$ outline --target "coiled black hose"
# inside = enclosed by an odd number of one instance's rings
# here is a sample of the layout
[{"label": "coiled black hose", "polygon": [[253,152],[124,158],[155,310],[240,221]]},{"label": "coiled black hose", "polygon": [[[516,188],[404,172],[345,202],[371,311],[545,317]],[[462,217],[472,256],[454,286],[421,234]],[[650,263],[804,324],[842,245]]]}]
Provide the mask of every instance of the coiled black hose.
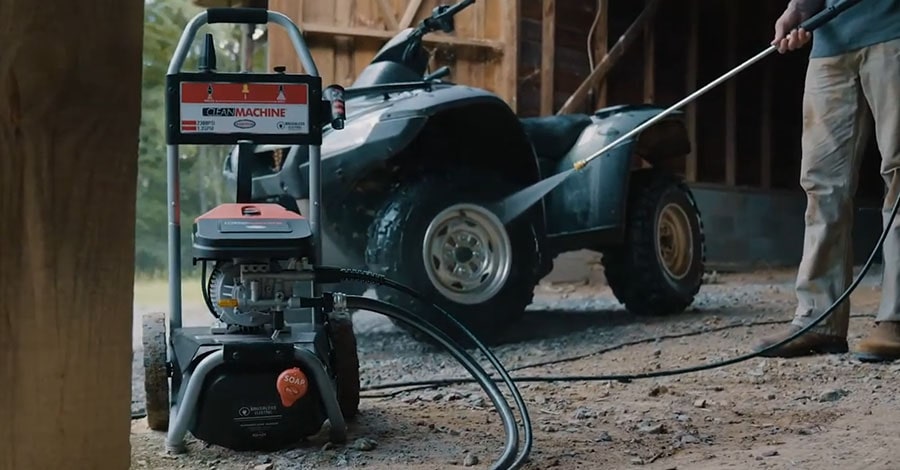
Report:
[{"label": "coiled black hose", "polygon": [[524,464],[530,452],[532,441],[530,423],[525,405],[514,383],[496,357],[485,347],[482,351],[490,360],[492,356],[495,368],[505,376],[505,381],[516,401],[523,418],[525,430],[525,443],[522,453],[517,457],[519,440],[518,425],[511,407],[491,377],[469,353],[434,325],[415,314],[401,307],[378,300],[359,296],[345,295],[347,308],[376,312],[397,320],[430,336],[448,351],[465,368],[488,395],[500,415],[506,434],[506,440],[503,453],[491,468],[495,470],[518,469]]}]

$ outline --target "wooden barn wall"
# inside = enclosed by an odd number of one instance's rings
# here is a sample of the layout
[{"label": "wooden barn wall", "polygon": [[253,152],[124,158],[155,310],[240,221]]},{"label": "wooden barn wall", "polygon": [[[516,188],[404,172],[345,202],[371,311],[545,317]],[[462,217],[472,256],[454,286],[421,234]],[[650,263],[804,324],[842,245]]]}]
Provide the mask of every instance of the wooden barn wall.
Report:
[{"label": "wooden barn wall", "polygon": [[[695,151],[677,166],[693,182],[766,189],[799,190],[800,139],[802,126],[801,107],[807,57],[806,51],[792,54],[770,56],[702,97],[685,109],[694,134]],[[730,0],[667,0],[661,2],[650,32],[637,39],[604,80],[605,94],[599,87],[579,111],[588,112],[609,105],[649,102],[669,106],[761,51],[770,42],[774,22],[784,7],[784,1],[742,2]],[[542,56],[543,32],[554,33],[553,96],[552,112],[556,112],[590,72],[587,38],[599,4],[607,4],[608,10],[595,34],[606,41],[596,51],[611,48],[644,8],[645,2],[633,0],[557,0],[555,11],[555,28],[548,30],[544,21],[543,0],[521,0],[519,48],[519,114],[525,116],[550,114],[541,110]],[[861,197],[880,197],[877,150],[870,144],[861,179]],[[595,63],[603,56],[595,53]]]},{"label": "wooden barn wall", "polygon": [[[325,84],[337,83],[345,86],[349,85],[388,39],[404,26],[414,26],[431,13],[434,7],[444,2],[437,0],[269,0],[269,8],[284,13],[301,25]],[[519,17],[515,0],[491,0],[477,2],[456,16],[456,31],[450,35],[434,33],[426,37],[426,47],[432,53],[431,70],[447,64],[453,70],[449,79],[459,83],[489,89],[514,104],[516,96],[510,91],[515,89],[516,51],[515,41],[507,42],[506,37],[517,37],[515,21],[506,19]],[[269,34],[269,57],[271,65],[286,65],[289,71],[300,71],[300,65],[286,36],[278,27],[272,27]],[[384,13],[385,7],[390,11],[388,15]]]},{"label": "wooden barn wall", "polygon": [[[499,94],[523,117],[555,113],[590,73],[588,50],[593,47],[595,65],[619,39],[645,6],[645,0],[482,0],[457,16],[456,32],[448,37],[439,33],[431,34],[432,70],[444,64],[452,67],[451,81],[484,88]],[[752,188],[798,190],[802,92],[808,53],[800,52],[787,55],[773,54],[707,94],[685,109],[695,144],[694,153],[672,164],[692,182]],[[774,22],[784,6],[784,0],[753,2],[726,0],[662,0],[651,28],[634,42],[578,111],[587,113],[607,105],[652,102],[662,106],[671,105],[762,50],[770,41]],[[416,24],[438,4],[450,0],[269,0],[269,8],[287,14],[303,27],[324,80],[348,86],[395,30],[398,23]],[[272,27],[269,34],[270,65],[286,65],[291,72],[301,69],[281,28]],[[861,197],[881,198],[877,148],[870,144],[860,181]],[[542,63],[544,33],[553,35],[552,68]],[[588,37],[600,3],[608,6],[589,46]],[[542,80],[552,80],[552,94],[541,95]],[[547,24],[545,8],[552,3],[555,22]],[[417,15],[409,17],[409,4],[419,5]],[[384,16],[382,3],[392,11],[392,19]]]}]

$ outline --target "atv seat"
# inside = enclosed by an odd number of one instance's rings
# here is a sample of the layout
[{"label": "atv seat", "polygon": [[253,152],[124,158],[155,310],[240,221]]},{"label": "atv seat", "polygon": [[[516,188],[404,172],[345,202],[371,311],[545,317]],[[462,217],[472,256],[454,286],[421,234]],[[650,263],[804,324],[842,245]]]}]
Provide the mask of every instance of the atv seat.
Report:
[{"label": "atv seat", "polygon": [[547,116],[520,119],[525,132],[533,144],[537,157],[557,162],[574,146],[583,131],[592,121],[590,116],[583,114],[573,114],[569,115]]}]

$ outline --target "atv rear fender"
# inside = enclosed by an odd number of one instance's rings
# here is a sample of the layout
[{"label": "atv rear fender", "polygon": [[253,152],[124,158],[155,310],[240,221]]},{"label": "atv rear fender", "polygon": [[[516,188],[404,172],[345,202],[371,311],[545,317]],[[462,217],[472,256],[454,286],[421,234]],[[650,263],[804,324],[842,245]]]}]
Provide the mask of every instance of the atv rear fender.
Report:
[{"label": "atv rear fender", "polygon": [[[611,244],[618,244],[622,239],[631,171],[646,165],[657,166],[674,157],[684,156],[690,152],[691,144],[681,112],[675,112],[598,158],[569,178],[546,197],[548,234],[559,251],[584,248],[596,249]],[[601,109],[592,116],[593,122],[582,134],[574,146],[557,165],[557,172],[568,170],[578,161],[588,157],[661,112],[665,109],[651,105],[622,105]]]}]

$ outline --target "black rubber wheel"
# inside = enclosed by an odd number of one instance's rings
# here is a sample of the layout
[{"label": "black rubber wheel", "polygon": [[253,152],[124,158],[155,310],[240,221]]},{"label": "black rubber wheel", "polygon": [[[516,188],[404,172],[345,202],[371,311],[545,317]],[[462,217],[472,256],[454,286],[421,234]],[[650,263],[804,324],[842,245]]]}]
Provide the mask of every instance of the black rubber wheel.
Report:
[{"label": "black rubber wheel", "polygon": [[615,296],[633,314],[649,316],[663,316],[681,313],[692,304],[702,284],[705,259],[705,241],[701,216],[690,189],[676,176],[653,169],[636,172],[631,179],[627,214],[625,246],[604,250],[603,262],[608,283]]},{"label": "black rubber wheel", "polygon": [[142,319],[144,382],[146,415],[149,428],[155,431],[166,431],[169,423],[169,385],[166,364],[167,359],[166,336],[166,324],[164,312],[152,312],[143,315]]},{"label": "black rubber wheel", "polygon": [[346,316],[331,315],[326,324],[327,331],[332,347],[332,353],[331,362],[335,379],[337,396],[344,418],[349,421],[353,419],[358,413],[360,398],[360,376],[357,343],[351,318]]},{"label": "black rubber wheel", "polygon": [[[370,270],[413,288],[452,315],[484,343],[496,343],[502,331],[519,318],[531,302],[541,266],[540,248],[531,212],[505,226],[481,204],[491,203],[519,189],[499,176],[472,169],[424,175],[399,187],[387,200],[375,217],[369,231],[366,260]],[[388,288],[379,286],[376,290],[379,299],[404,307],[436,325],[465,347],[472,347],[471,341],[454,325],[432,307]],[[419,340],[433,344],[431,338],[399,322],[394,322]]]}]

